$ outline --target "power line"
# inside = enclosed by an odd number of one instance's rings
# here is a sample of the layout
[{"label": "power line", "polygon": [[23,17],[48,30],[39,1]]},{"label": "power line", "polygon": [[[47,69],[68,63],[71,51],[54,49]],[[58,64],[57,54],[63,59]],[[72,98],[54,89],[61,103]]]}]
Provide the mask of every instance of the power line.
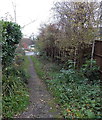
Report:
[{"label": "power line", "polygon": [[29,25],[30,24],[31,24],[37,20],[34,20],[26,24],[22,27],[21,26],[22,29]]}]

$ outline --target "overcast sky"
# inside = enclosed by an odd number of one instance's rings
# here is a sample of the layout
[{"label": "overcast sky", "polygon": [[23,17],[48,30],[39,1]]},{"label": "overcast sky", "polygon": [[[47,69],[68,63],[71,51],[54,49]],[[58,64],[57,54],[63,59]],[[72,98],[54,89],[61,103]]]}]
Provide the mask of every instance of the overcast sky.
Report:
[{"label": "overcast sky", "polygon": [[[0,17],[2,17],[7,16],[4,14],[8,12],[12,17],[14,20],[14,10],[13,6],[16,5],[16,13],[17,23],[21,25],[22,26],[29,23],[33,20],[34,20],[36,21],[31,24],[30,24],[23,29],[22,30],[23,34],[26,35],[31,35],[33,33],[36,35],[38,33],[38,29],[41,23],[46,23],[50,21],[51,19],[51,12],[50,10],[53,6],[53,2],[60,1],[64,1],[62,0],[0,0]],[[79,0],[82,1],[84,0]],[[90,0],[92,1],[94,0]]]},{"label": "overcast sky", "polygon": [[[29,23],[33,20],[35,20],[35,22],[32,22],[34,23],[28,25],[23,29],[22,30],[24,34],[29,35],[32,33],[37,34],[39,26],[40,26],[40,24],[45,22],[45,23],[49,21],[50,20],[49,18],[51,17],[51,13],[50,10],[53,5],[53,2],[57,1],[61,1],[59,0],[0,0],[0,17],[3,17],[7,15],[5,13],[9,12],[9,13],[12,17],[14,20],[14,9],[12,3],[12,1],[15,6],[16,4],[16,13],[17,23],[21,25],[22,26]],[[10,16],[9,18],[11,18]]]}]

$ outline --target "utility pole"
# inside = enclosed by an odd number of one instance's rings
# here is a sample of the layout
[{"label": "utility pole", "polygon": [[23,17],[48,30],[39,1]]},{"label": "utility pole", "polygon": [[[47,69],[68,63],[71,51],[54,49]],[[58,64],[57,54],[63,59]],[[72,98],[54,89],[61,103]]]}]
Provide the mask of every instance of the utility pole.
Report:
[{"label": "utility pole", "polygon": [[14,4],[13,0],[12,3],[14,14],[14,18],[15,24],[17,22],[16,15],[16,4]]}]

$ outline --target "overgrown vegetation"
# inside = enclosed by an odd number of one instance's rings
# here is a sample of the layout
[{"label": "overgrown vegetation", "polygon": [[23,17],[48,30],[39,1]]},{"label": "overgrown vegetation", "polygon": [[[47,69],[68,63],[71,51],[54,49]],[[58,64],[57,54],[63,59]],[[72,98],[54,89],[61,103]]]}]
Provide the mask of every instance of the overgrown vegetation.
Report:
[{"label": "overgrown vegetation", "polygon": [[[24,57],[20,55],[21,56],[16,56],[20,58],[18,59],[22,61],[19,62],[19,64],[15,63],[11,66],[8,68],[7,69],[6,73],[7,74],[3,74],[2,81],[2,85],[3,99],[2,103],[3,107],[3,117],[10,118],[14,116],[14,115],[19,113],[23,111],[28,106],[29,102],[29,95],[27,85],[26,87],[27,80],[29,76],[27,72],[28,67],[25,65],[29,64],[26,62],[26,57],[24,60]],[[8,72],[9,75],[7,75]]]},{"label": "overgrown vegetation", "polygon": [[26,84],[27,82],[28,76],[25,70],[27,68],[25,64],[27,64],[22,54],[16,51],[17,45],[22,37],[22,32],[21,34],[20,26],[18,24],[6,21],[1,21],[2,27],[2,41],[1,39],[2,47],[2,112],[3,110],[2,114],[4,118],[10,118],[22,111],[26,108],[29,103],[29,96]]},{"label": "overgrown vegetation", "polygon": [[[43,25],[40,29],[40,32],[35,42],[37,48],[40,53],[44,58],[42,62],[41,58],[32,57],[33,62],[35,63],[35,67],[38,74],[47,84],[49,89],[51,90],[61,108],[62,108],[62,113],[65,118],[101,118],[101,105],[100,82],[99,71],[98,73],[99,68],[97,66],[95,61],[90,62],[92,46],[94,39],[100,39],[99,34],[100,18],[101,16],[99,14],[100,10],[98,2],[71,2],[66,1],[62,2],[56,2],[53,8],[55,21],[51,22],[53,23]],[[20,26],[14,23],[5,21],[0,21],[0,25],[2,24],[2,27],[0,26],[0,31],[2,31],[2,36],[0,35],[2,39],[1,41],[2,45],[2,64],[3,72],[2,70],[3,76],[2,83],[3,97],[3,117],[11,117],[21,111],[25,109],[29,98],[26,86],[27,81],[27,77],[26,72],[27,66],[23,64],[27,59],[22,56],[22,51],[18,49],[19,53],[17,56],[15,53],[17,45],[20,41],[22,34],[20,28]],[[51,59],[50,63],[44,60],[46,59]],[[52,61],[56,63],[52,63]]]},{"label": "overgrown vegetation", "polygon": [[2,84],[2,73],[1,60],[2,50],[1,47],[2,49],[1,42],[2,36],[1,38],[2,34],[2,25],[0,21],[0,120],[2,116],[2,86],[1,88]]},{"label": "overgrown vegetation", "polygon": [[53,8],[52,8],[54,15],[53,20],[54,18],[54,22],[52,22],[49,24],[45,24],[41,26],[40,30],[40,34],[38,35],[36,43],[37,47],[42,55],[44,54],[52,59],[52,60],[65,63],[68,59],[73,60],[74,64],[78,67],[81,67],[84,62],[88,59],[90,59],[91,55],[92,44],[94,40],[95,39],[99,39],[99,27],[98,29],[100,19],[99,10],[99,3],[97,2],[73,2],[75,1],[70,2],[66,0],[67,1],[57,2],[55,3]]},{"label": "overgrown vegetation", "polygon": [[[98,2],[73,2],[75,1],[70,2],[66,0],[67,1],[57,2],[55,3],[53,8],[52,9],[54,13],[54,17],[53,17],[55,21],[49,24],[45,24],[41,26],[40,31],[40,33],[37,38],[36,42],[36,46],[37,48],[40,52],[40,59],[35,58],[31,58],[34,60],[35,64],[36,70],[41,77],[45,80],[49,88],[50,89],[60,105],[62,109],[63,116],[66,118],[101,118],[101,103],[100,82],[100,78],[99,69],[94,60],[92,62],[92,45],[95,39],[99,39],[101,38],[99,34],[100,18],[101,17],[100,10],[101,10],[100,5]],[[50,66],[48,62],[45,61],[46,58],[51,60],[55,63]],[[58,67],[61,63],[61,70],[60,68],[59,72],[56,66],[56,62],[58,65]],[[45,57],[43,58],[45,59],[41,60],[41,56]]]},{"label": "overgrown vegetation", "polygon": [[[43,60],[40,58],[36,58],[32,57],[32,59],[35,65],[35,68],[38,74],[47,84],[48,87],[53,94],[56,99],[57,103],[59,104],[62,109],[62,113],[65,118],[101,118],[101,96],[100,83],[100,79],[96,76],[99,76],[98,69],[99,69],[96,65],[95,61],[93,61],[93,67],[90,67],[90,61],[86,62],[80,70],[75,69],[72,61],[68,61],[67,65],[68,63],[67,69],[64,69],[58,70],[62,67],[60,67],[54,63],[50,63],[46,61],[44,63],[44,58]],[[89,78],[92,77],[94,76],[93,80]],[[84,71],[88,70],[87,71],[87,72]],[[87,69],[88,68],[90,69]]]}]

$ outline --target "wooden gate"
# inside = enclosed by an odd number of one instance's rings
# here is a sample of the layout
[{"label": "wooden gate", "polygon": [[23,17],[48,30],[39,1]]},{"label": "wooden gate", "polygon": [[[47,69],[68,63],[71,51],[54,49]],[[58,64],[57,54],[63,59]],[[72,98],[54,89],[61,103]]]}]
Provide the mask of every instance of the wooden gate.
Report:
[{"label": "wooden gate", "polygon": [[102,73],[102,41],[96,40],[95,43],[94,58],[96,60],[97,64],[100,68],[101,75]]}]

